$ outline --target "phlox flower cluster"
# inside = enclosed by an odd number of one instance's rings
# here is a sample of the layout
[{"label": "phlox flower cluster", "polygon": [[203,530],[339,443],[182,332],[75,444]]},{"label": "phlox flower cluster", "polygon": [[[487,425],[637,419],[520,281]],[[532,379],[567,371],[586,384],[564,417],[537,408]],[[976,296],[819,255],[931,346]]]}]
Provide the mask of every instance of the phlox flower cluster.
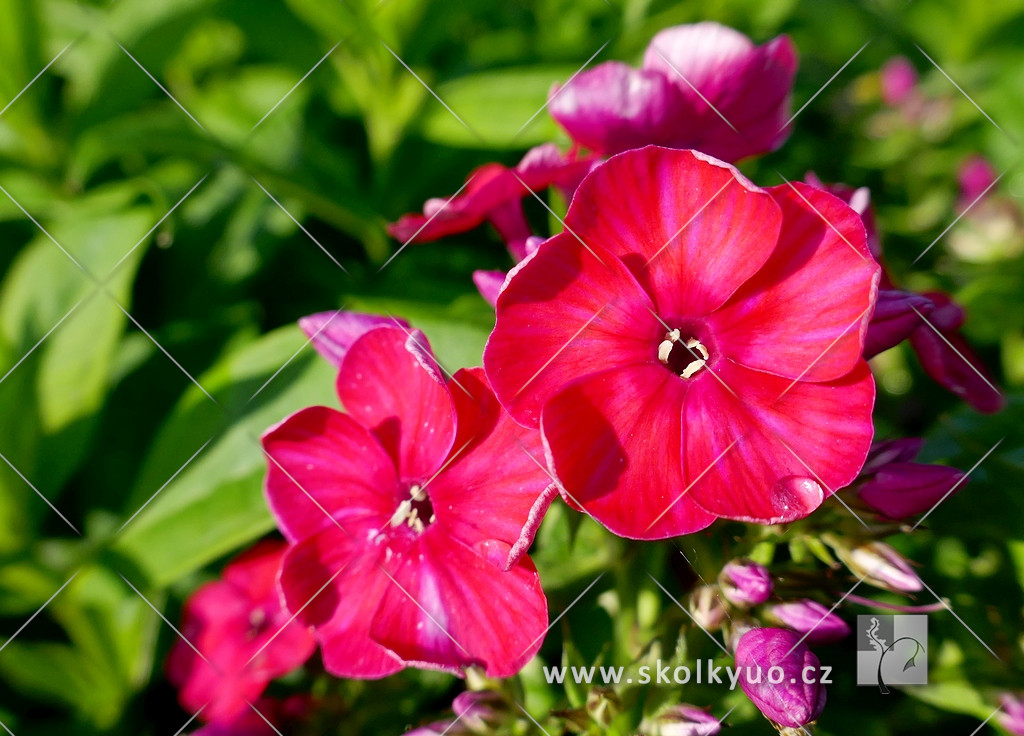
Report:
[{"label": "phlox flower cluster", "polygon": [[[282,537],[243,554],[187,603],[183,627],[198,651],[178,645],[167,666],[183,705],[224,733],[259,709],[282,709],[280,701],[259,700],[269,682],[300,666],[318,649],[326,673],[339,678],[381,678],[410,667],[511,678],[539,652],[549,627],[548,600],[528,551],[551,503],[563,503],[629,540],[660,540],[701,531],[720,519],[768,526],[804,520],[837,492],[853,506],[887,522],[921,514],[965,484],[956,469],[913,462],[922,442],[874,437],[875,380],[866,360],[908,339],[930,375],[982,411],[996,411],[1004,401],[958,331],[966,315],[947,295],[900,290],[885,267],[868,191],[816,179],[762,187],[741,174],[736,162],[780,148],[791,133],[790,101],[798,54],[787,36],[760,45],[721,24],[700,23],[663,30],[653,38],[639,67],[609,61],[551,88],[549,111],[573,143],[566,153],[551,142],[533,149],[514,168],[492,163],[472,172],[456,196],[432,199],[388,228],[403,243],[433,241],[489,223],[506,244],[513,263],[510,272],[478,271],[473,280],[496,313],[481,365],[449,372],[437,361],[426,335],[396,317],[327,310],[299,321],[315,347],[336,369],[334,392],[323,386],[323,405],[303,409],[265,431],[266,497]],[[820,665],[811,649],[846,638],[849,626],[826,597],[781,595],[767,566],[737,558],[688,598],[692,619],[711,631],[727,626],[729,651],[737,664],[796,671]],[[744,692],[781,729],[815,722],[826,704],[824,685],[786,677],[782,683],[741,682]],[[881,540],[856,545],[834,544],[836,557],[878,587],[907,594],[921,588],[915,572]],[[644,721],[666,733],[716,734],[720,723],[704,709],[679,703]],[[552,187],[569,203],[559,233],[536,233],[524,213],[523,199]],[[458,707],[483,724],[496,717],[496,700],[466,696]]]}]

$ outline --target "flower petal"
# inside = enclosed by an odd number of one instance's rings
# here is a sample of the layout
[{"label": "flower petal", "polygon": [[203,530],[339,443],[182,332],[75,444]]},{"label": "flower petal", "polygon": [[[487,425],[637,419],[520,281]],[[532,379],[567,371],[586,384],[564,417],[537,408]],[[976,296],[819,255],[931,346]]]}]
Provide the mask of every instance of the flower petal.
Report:
[{"label": "flower petal", "polygon": [[836,197],[805,184],[797,183],[769,189],[784,214],[777,248],[762,268],[709,320],[718,345],[724,355],[744,365],[793,379],[812,380],[831,380],[847,374],[861,359],[867,326],[875,304],[880,268],[867,249],[865,230],[859,215]]},{"label": "flower petal", "polygon": [[556,473],[570,499],[619,536],[642,539],[658,539],[692,532],[708,526],[715,518],[701,509],[685,494],[686,486],[681,450],[686,430],[681,424],[688,383],[657,362],[606,371],[579,379],[558,394],[543,408],[542,431]]},{"label": "flower petal", "polygon": [[418,331],[408,331],[398,328],[382,328],[371,331],[355,342],[346,356],[337,379],[337,390],[343,406],[353,418],[372,432],[393,458],[403,481],[423,482],[436,472],[451,449],[455,431],[455,414],[449,391],[424,335]]},{"label": "flower petal", "polygon": [[334,366],[339,367],[347,351],[356,340],[371,329],[382,326],[398,326],[408,328],[409,324],[400,318],[381,315],[367,314],[342,310],[314,313],[299,319],[298,324],[311,340],[315,349]]},{"label": "flower petal", "polygon": [[864,360],[848,375],[828,383],[790,381],[724,361],[717,366],[714,375],[698,375],[686,401],[686,426],[701,428],[686,437],[685,467],[691,481],[702,475],[691,492],[695,501],[709,512],[737,520],[773,524],[804,517],[820,505],[824,497],[852,482],[864,464],[873,434],[871,415],[874,398],[874,381]]},{"label": "flower petal", "polygon": [[370,637],[370,627],[390,582],[380,562],[383,550],[362,536],[354,537],[332,526],[294,546],[286,554],[280,580],[287,608],[301,621],[315,627],[315,635],[320,644],[326,669],[336,677],[379,678],[402,669],[404,663]]},{"label": "flower petal", "polygon": [[606,154],[613,154],[651,144],[663,144],[668,142],[673,124],[678,125],[678,91],[662,73],[632,68],[623,62],[609,61],[572,78],[563,86],[554,88],[549,98],[549,110],[552,116],[569,134],[576,143],[588,149]]},{"label": "flower petal", "polygon": [[745,179],[732,167],[697,152],[650,147],[617,155],[594,170],[581,184],[566,215],[566,227],[592,247],[606,250],[623,260],[652,298],[662,319],[669,324],[700,318],[722,305],[772,255],[783,217],[771,196]]},{"label": "flower petal", "polygon": [[662,30],[652,40],[645,54],[643,68],[661,73],[677,88],[682,97],[676,130],[677,138],[666,145],[698,149],[728,162],[776,149],[789,135],[790,98],[797,64],[796,50],[789,37],[781,36],[758,48],[743,34],[717,23],[704,22]]},{"label": "flower petal", "polygon": [[306,537],[335,524],[332,518],[344,526],[381,525],[389,519],[399,500],[399,489],[393,461],[373,436],[350,417],[328,407],[311,407],[297,412],[266,432],[262,440],[269,461],[265,489],[269,505],[283,534],[292,541]]},{"label": "flower petal", "polygon": [[657,346],[665,331],[653,314],[650,300],[629,272],[618,260],[605,252],[591,251],[569,233],[561,233],[543,243],[537,251],[515,269],[498,298],[496,324],[484,351],[484,367],[497,396],[516,421],[529,426],[538,427],[542,405],[569,380],[611,367],[646,361],[656,357]]},{"label": "flower petal", "polygon": [[487,540],[500,540],[521,555],[529,545],[537,528],[528,524],[534,505],[554,482],[546,470],[540,432],[518,425],[497,401],[482,369],[459,370],[452,380],[452,394],[458,414],[458,432],[454,445],[457,456],[427,487],[439,524],[449,534],[470,547]]},{"label": "flower petal", "polygon": [[508,545],[498,542],[487,542],[472,550],[429,527],[394,571],[394,580],[380,604],[380,611],[372,626],[371,635],[407,662],[458,673],[462,666],[481,663],[490,677],[508,677],[519,671],[539,650],[547,625],[547,605],[536,570],[529,558],[523,558],[508,572],[500,571],[509,553]]}]

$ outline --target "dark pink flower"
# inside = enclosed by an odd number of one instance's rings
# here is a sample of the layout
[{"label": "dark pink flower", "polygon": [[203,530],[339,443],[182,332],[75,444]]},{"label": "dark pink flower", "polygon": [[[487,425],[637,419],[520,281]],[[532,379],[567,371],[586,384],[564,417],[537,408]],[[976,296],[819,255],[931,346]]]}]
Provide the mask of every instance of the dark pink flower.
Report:
[{"label": "dark pink flower", "polygon": [[1006,401],[1002,393],[997,389],[991,376],[982,362],[961,334],[959,328],[964,320],[963,310],[946,294],[934,292],[925,294],[935,306],[927,321],[910,335],[910,342],[926,373],[937,382],[967,402],[976,410],[983,413],[995,413],[1004,408]]},{"label": "dark pink flower", "polygon": [[525,240],[533,234],[523,212],[521,199],[555,185],[569,200],[581,180],[598,161],[595,156],[579,157],[574,153],[562,154],[554,144],[544,144],[530,150],[516,167],[510,169],[498,163],[486,164],[471,173],[463,190],[449,199],[436,198],[426,201],[422,214],[407,214],[388,227],[388,233],[401,242],[427,242],[470,230],[488,221],[493,225],[507,245],[514,259],[519,260],[526,256]]},{"label": "dark pink flower", "polygon": [[315,630],[328,671],[342,677],[382,677],[409,664],[455,672],[467,664],[481,664],[492,677],[513,675],[538,650],[547,622],[546,603],[535,568],[524,553],[551,498],[551,480],[543,470],[539,435],[515,424],[497,403],[481,369],[461,370],[447,384],[422,334],[395,327],[377,327],[360,336],[344,355],[337,381],[337,392],[347,414],[324,406],[303,409],[266,433],[263,440],[270,462],[265,490],[280,528],[291,543],[280,580],[288,607]]},{"label": "dark pink flower", "polygon": [[841,617],[820,603],[809,599],[786,602],[773,605],[768,612],[769,616],[783,625],[803,635],[808,643],[814,645],[833,643],[841,640],[850,634],[850,627]]},{"label": "dark pink flower", "polygon": [[297,623],[289,623],[290,616],[282,605],[276,583],[285,550],[285,543],[268,541],[258,544],[235,559],[226,567],[220,580],[203,585],[185,604],[182,620],[182,632],[191,645],[182,640],[176,641],[167,661],[168,679],[178,688],[181,707],[194,713],[200,711],[200,718],[206,721],[228,720],[251,709],[249,704],[257,699],[272,679],[287,673],[304,663],[315,650],[315,641],[309,629]]},{"label": "dark pink flower", "polygon": [[566,215],[567,231],[548,240],[513,273],[497,301],[497,323],[485,349],[484,366],[499,398],[518,422],[542,429],[550,462],[570,503],[578,504],[617,534],[637,538],[663,538],[702,529],[718,516],[769,524],[799,518],[813,511],[829,493],[852,482],[863,464],[871,439],[874,383],[861,355],[867,321],[875,301],[879,268],[866,248],[864,229],[856,213],[833,196],[803,184],[760,190],[727,165],[696,152],[649,147],[614,156],[583,181]]},{"label": "dark pink flower", "polygon": [[770,574],[766,568],[756,563],[749,561],[731,561],[724,566],[719,579],[722,592],[726,599],[735,605],[746,607],[757,605],[765,602],[770,597],[773,586]]},{"label": "dark pink flower", "polygon": [[793,631],[768,627],[752,629],[743,635],[736,648],[735,657],[741,687],[748,697],[768,719],[782,726],[797,728],[816,720],[825,708],[826,690],[821,682],[820,661],[801,640],[801,635]]},{"label": "dark pink flower", "polygon": [[276,736],[282,733],[292,733],[291,728],[301,723],[306,719],[312,699],[304,695],[296,695],[282,701],[262,697],[254,703],[255,710],[248,706],[232,718],[211,723],[194,732],[191,736]]},{"label": "dark pink flower", "polygon": [[896,520],[902,519],[928,511],[954,492],[962,488],[966,482],[966,475],[955,468],[911,462],[917,454],[923,444],[921,440],[894,440],[874,444],[863,472],[866,478],[856,491],[862,501],[885,517]]},{"label": "dark pink flower", "polygon": [[917,84],[918,78],[917,71],[908,59],[902,56],[897,56],[888,60],[880,70],[880,79],[882,98],[887,106],[896,106],[907,100],[912,94]]},{"label": "dark pink flower", "polygon": [[776,149],[787,138],[791,91],[797,63],[796,52],[788,37],[781,36],[762,46],[756,46],[742,33],[717,23],[705,22],[668,28],[658,33],[647,48],[641,70],[619,62],[606,62],[552,90],[549,107],[551,114],[579,145],[608,155],[651,144],[677,148],[692,148],[731,162]]}]

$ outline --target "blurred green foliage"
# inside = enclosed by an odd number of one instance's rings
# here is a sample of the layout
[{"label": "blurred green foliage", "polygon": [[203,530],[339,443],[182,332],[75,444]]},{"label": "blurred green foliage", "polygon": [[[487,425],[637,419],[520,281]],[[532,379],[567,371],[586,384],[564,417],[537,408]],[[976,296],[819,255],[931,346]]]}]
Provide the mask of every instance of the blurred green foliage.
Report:
[{"label": "blurred green foliage", "polygon": [[[1024,273],[1019,213],[1024,191],[1019,145],[1024,108],[1024,1],[882,0],[720,0],[674,3],[657,0],[536,0],[444,2],[437,0],[112,0],[0,0],[0,639],[0,721],[17,734],[171,734],[186,722],[160,669],[175,634],[158,616],[176,620],[181,601],[231,553],[274,528],[262,499],[261,432],[300,406],[333,402],[331,369],[313,353],[293,323],[304,314],[342,306],[402,315],[425,330],[448,368],[477,363],[494,316],[472,287],[471,271],[509,266],[497,237],[484,230],[399,253],[383,226],[428,198],[455,192],[471,168],[494,159],[511,165],[532,144],[565,138],[541,109],[552,82],[567,80],[588,58],[636,60],[655,31],[680,22],[719,19],[762,41],[789,32],[801,53],[794,107],[808,103],[783,149],[743,169],[769,186],[815,171],[824,179],[871,187],[891,268],[908,288],[951,290],[970,310],[967,332],[1015,399],[1004,416],[979,417],[929,382],[903,346],[878,359],[880,436],[927,435],[931,459],[970,468],[1002,437],[1004,443],[971,475],[971,483],[902,542],[928,582],[1002,657],[994,660],[953,615],[933,615],[934,685],[887,698],[852,687],[852,643],[822,652],[837,673],[820,734],[967,733],[994,708],[994,688],[1020,685],[1024,570],[1024,439],[1018,429],[1024,379]],[[725,558],[750,551],[760,532],[723,524],[675,545],[629,545],[556,507],[538,539],[536,558],[555,616],[605,573],[551,633],[542,653],[545,662],[630,664],[646,640],[665,658],[715,655],[707,640],[678,638],[686,616],[644,573],[654,574],[679,599],[691,581],[678,552],[711,576]],[[342,683],[338,733],[394,733],[443,713],[457,687],[449,676],[407,672],[383,683]],[[679,698],[733,712],[736,736],[769,728],[740,693],[652,688],[632,693],[613,729],[624,733],[660,703]],[[957,166],[979,152],[1005,173],[995,193],[1010,226],[994,228],[968,217],[954,226]],[[880,103],[877,70],[894,53],[909,57],[933,106],[915,120]],[[587,693],[547,686],[535,661],[517,683],[533,713],[584,706]],[[798,529],[769,540],[783,558]],[[868,41],[833,83],[814,95]],[[836,579],[837,596],[851,581]]]}]

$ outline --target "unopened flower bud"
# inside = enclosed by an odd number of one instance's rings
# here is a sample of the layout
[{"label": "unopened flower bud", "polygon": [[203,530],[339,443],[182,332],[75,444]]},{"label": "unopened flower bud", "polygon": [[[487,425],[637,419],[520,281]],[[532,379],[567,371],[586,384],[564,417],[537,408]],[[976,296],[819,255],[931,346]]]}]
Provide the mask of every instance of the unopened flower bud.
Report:
[{"label": "unopened flower bud", "polygon": [[588,693],[586,704],[586,709],[592,721],[604,727],[608,727],[621,711],[621,701],[615,692],[609,688],[595,688]]},{"label": "unopened flower bud", "polygon": [[703,585],[694,590],[691,596],[689,609],[695,623],[700,627],[708,631],[716,631],[728,616],[721,592],[717,586],[711,585]]},{"label": "unopened flower bud", "polygon": [[770,618],[806,637],[805,641],[813,645],[837,642],[850,634],[850,627],[842,618],[825,606],[813,600],[806,599],[798,601],[786,602],[772,606],[768,612]]},{"label": "unopened flower bud", "polygon": [[485,732],[489,730],[490,726],[499,722],[507,711],[505,700],[499,693],[491,691],[465,691],[456,696],[453,702],[453,710],[463,724],[472,732]]},{"label": "unopened flower bud", "polygon": [[922,316],[926,316],[932,311],[933,305],[930,299],[922,295],[910,292],[889,289],[879,291],[875,309],[868,325],[863,354],[865,358],[870,358],[895,346],[907,339],[922,323]]},{"label": "unopened flower bud", "polygon": [[641,727],[641,733],[645,736],[714,736],[720,732],[721,728],[720,721],[705,710],[692,705],[680,704],[671,707],[661,713],[653,719],[645,720]]},{"label": "unopened flower bud", "polygon": [[722,592],[728,601],[739,607],[748,607],[764,603],[770,596],[773,588],[771,577],[767,569],[760,565],[748,560],[736,560],[725,564],[719,579]]},{"label": "unopened flower bud", "polygon": [[887,464],[895,462],[902,462],[909,463],[917,456],[924,444],[924,440],[920,438],[900,438],[896,439],[873,442],[870,449],[861,475],[869,475]]},{"label": "unopened flower bud", "polygon": [[942,501],[953,492],[963,487],[965,476],[961,471],[945,466],[895,462],[885,465],[859,487],[858,496],[869,506],[890,519],[898,520],[926,512]]},{"label": "unopened flower bud", "polygon": [[851,571],[864,578],[870,584],[896,592],[916,592],[923,588],[922,582],[905,559],[892,547],[882,542],[874,541],[840,554]]},{"label": "unopened flower bud", "polygon": [[798,728],[817,719],[824,708],[826,697],[825,687],[821,684],[820,662],[795,631],[774,628],[751,629],[742,637],[736,650],[735,659],[741,686],[747,696],[767,718],[783,727]]}]

